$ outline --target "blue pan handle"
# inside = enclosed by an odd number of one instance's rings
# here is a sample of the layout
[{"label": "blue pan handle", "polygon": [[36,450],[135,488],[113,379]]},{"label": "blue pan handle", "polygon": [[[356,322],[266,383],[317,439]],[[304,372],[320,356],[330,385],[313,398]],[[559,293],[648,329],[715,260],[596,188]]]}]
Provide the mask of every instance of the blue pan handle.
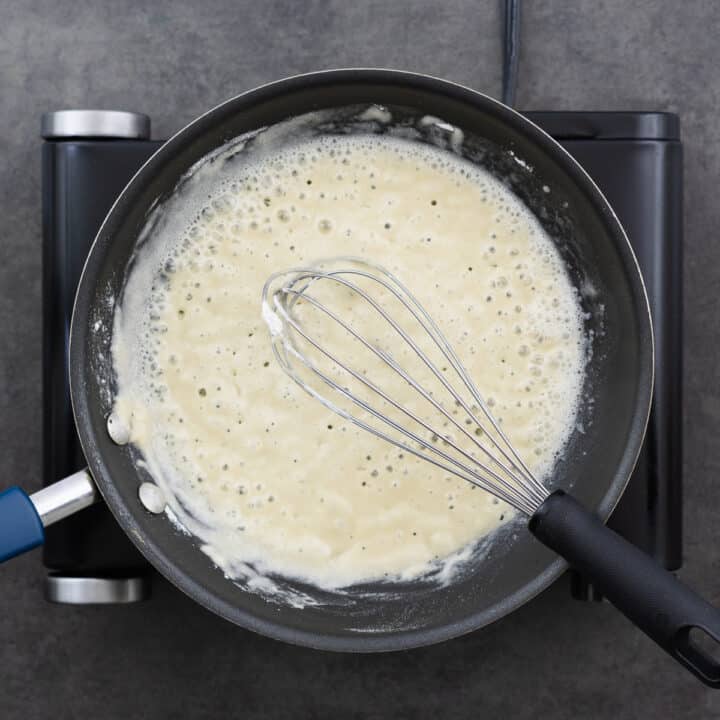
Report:
[{"label": "blue pan handle", "polygon": [[96,502],[99,498],[99,493],[88,471],[82,470],[33,494],[29,495],[18,487],[12,487],[0,493],[0,563],[41,545],[44,541],[44,528]]},{"label": "blue pan handle", "polygon": [[0,494],[0,563],[40,545],[44,542],[44,525],[30,497],[21,489],[17,487],[11,487]]}]

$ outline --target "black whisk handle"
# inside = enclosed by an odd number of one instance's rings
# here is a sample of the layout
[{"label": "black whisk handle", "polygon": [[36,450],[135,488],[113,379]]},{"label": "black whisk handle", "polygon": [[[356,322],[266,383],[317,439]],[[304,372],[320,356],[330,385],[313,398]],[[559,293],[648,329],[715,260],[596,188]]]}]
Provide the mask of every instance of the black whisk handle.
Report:
[{"label": "black whisk handle", "polygon": [[545,545],[564,557],[572,566],[583,574],[624,614],[662,648],[709,686],[720,689],[720,611],[708,603],[644,553],[610,529],[572,497],[561,491],[551,494],[530,519],[529,530]]}]

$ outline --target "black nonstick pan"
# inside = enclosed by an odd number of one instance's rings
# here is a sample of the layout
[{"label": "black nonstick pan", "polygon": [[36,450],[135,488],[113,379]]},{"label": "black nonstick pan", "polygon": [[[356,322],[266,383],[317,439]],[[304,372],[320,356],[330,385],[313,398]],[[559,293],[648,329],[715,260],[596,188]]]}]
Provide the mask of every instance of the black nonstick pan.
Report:
[{"label": "black nonstick pan", "polygon": [[[170,139],[137,173],[108,214],[89,255],[77,294],[71,329],[70,359],[72,399],[77,427],[89,469],[29,497],[15,487],[0,495],[0,557],[9,557],[41,542],[45,525],[98,499],[96,488],[132,541],[162,574],[200,604],[232,622],[277,639],[321,649],[363,652],[397,650],[435,643],[483,627],[524,604],[556,579],[570,563],[585,572],[626,615],[705,682],[720,687],[720,665],[698,645],[696,636],[720,643],[720,614],[603,525],[622,494],[641,447],[653,395],[653,339],[645,289],[633,252],[613,211],[587,174],[560,146],[527,119],[493,99],[463,87],[427,76],[386,70],[336,70],[300,76],[267,85],[234,98],[203,115]],[[180,179],[196,162],[235,137],[316,110],[336,110],[338,116],[372,104],[381,104],[409,126],[430,114],[464,131],[463,154],[501,179],[528,205],[557,244],[581,296],[593,345],[584,392],[594,400],[582,409],[584,432],[576,432],[553,475],[552,487],[569,492],[553,494],[530,521],[497,538],[448,586],[421,580],[400,584],[372,583],[335,594],[276,577],[276,583],[295,587],[316,602],[300,607],[275,602],[228,580],[192,540],[164,517],[148,513],[138,501],[138,488],[143,478],[132,449],[112,443],[105,425],[111,409],[113,379],[109,348],[115,302],[120,298],[139,235],[152,209],[172,194]],[[340,120],[328,132],[345,131]]]}]

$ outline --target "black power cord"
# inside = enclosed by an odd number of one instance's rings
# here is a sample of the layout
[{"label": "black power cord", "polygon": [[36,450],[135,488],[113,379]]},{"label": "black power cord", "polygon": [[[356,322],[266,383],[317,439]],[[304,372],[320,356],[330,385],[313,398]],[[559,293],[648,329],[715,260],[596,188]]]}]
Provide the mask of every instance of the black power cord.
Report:
[{"label": "black power cord", "polygon": [[503,61],[502,88],[502,100],[506,105],[514,106],[518,77],[520,30],[521,0],[502,0],[504,16]]}]

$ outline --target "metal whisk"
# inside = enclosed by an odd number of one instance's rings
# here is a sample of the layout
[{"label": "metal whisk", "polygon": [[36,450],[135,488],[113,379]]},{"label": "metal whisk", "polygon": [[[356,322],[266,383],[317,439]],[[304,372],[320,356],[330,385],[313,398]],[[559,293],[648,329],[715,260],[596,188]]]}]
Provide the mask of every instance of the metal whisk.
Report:
[{"label": "metal whisk", "polygon": [[[263,315],[270,329],[275,355],[286,373],[324,405],[366,431],[490,493],[529,516],[528,529],[541,542],[564,557],[590,580],[617,608],[675,658],[710,686],[720,687],[720,662],[690,639],[689,628],[700,629],[720,644],[720,613],[634,546],[612,531],[571,496],[559,490],[551,493],[531,472],[501,428],[501,419],[495,418],[444,334],[409,290],[390,272],[360,259],[345,257],[271,276],[263,290]],[[377,368],[390,370],[389,388],[357,362],[361,352],[373,359]],[[416,401],[434,412],[433,421],[417,408]],[[360,320],[372,318],[368,331],[349,318]],[[457,416],[461,409],[466,416],[463,422]],[[309,309],[311,322],[302,321]]]},{"label": "metal whisk", "polygon": [[[319,262],[314,266],[271,275],[263,290],[263,315],[270,329],[274,352],[284,371],[309,393],[339,415],[385,441],[483,489],[531,517],[550,492],[537,479],[514,448],[445,336],[413,294],[388,270],[358,258],[342,257]],[[387,326],[397,343],[404,343],[410,360],[426,371],[423,377],[398,361],[395,345],[386,349],[356,326],[338,308],[345,296],[365,306],[353,314],[366,314]],[[347,349],[348,340],[368,352],[392,373],[392,389],[384,388],[349,360],[341,357],[341,350]],[[342,340],[332,345],[318,332],[322,321],[334,324]],[[413,389],[413,403],[400,401],[392,391],[404,386]],[[298,312],[300,305],[312,308],[315,320],[304,323]],[[433,412],[433,421],[418,411],[415,399]],[[463,423],[451,408],[461,408],[467,416]],[[349,401],[350,409],[339,404],[339,400]],[[350,384],[367,392],[363,397]],[[330,289],[330,299],[321,297]],[[447,428],[454,430],[455,436],[448,435]],[[444,399],[437,390],[447,393]]]}]

